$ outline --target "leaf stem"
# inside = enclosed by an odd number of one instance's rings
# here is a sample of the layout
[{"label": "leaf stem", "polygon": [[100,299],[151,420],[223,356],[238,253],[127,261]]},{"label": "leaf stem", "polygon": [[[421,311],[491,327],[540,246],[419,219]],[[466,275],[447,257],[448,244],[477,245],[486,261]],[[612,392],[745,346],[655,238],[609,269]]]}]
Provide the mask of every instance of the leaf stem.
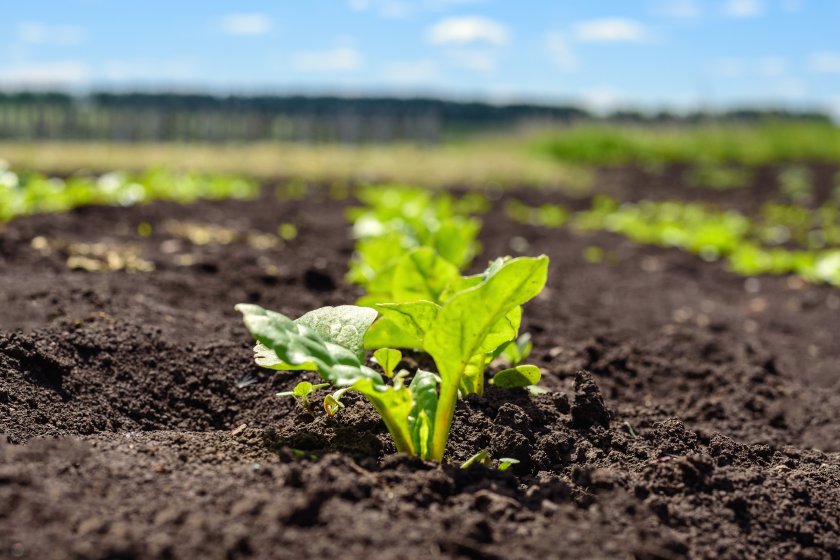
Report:
[{"label": "leaf stem", "polygon": [[442,379],[440,393],[435,415],[433,438],[430,456],[432,461],[442,462],[445,449],[448,439],[462,377],[467,364],[462,361],[455,376],[447,376],[441,375]]},{"label": "leaf stem", "polygon": [[394,418],[390,410],[386,407],[381,406],[372,399],[369,399],[379,414],[386,426],[396,446],[397,452],[405,453],[409,455],[417,455],[410,433],[406,431],[398,420]]}]

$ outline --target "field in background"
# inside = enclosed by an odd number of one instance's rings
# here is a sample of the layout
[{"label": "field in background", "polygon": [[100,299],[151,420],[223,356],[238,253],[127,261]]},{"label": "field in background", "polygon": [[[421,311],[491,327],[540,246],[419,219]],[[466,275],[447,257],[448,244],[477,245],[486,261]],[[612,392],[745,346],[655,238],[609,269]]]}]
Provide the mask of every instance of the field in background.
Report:
[{"label": "field in background", "polygon": [[313,181],[357,180],[362,181],[396,181],[424,186],[483,185],[564,187],[571,193],[585,193],[591,179],[587,168],[612,165],[705,164],[730,164],[751,166],[790,162],[840,163],[840,128],[821,122],[773,122],[753,125],[737,124],[668,125],[656,126],[584,124],[562,128],[521,130],[502,135],[478,135],[434,145],[406,143],[355,145],[264,142],[244,144],[53,142],[0,142],[0,159],[6,159],[13,169],[65,175],[80,172],[96,173],[113,170],[140,171],[153,167],[192,172],[238,174],[258,178],[298,178]]},{"label": "field in background", "polygon": [[429,146],[402,144],[359,146],[330,144],[266,143],[230,145],[208,144],[125,144],[103,143],[0,143],[0,159],[6,159],[13,169],[65,175],[81,171],[93,173],[114,170],[141,171],[151,167],[163,167],[171,170],[210,173],[240,174],[256,178],[298,178],[313,181],[355,180],[368,181],[396,181],[431,187],[461,185],[522,185],[565,186],[572,192],[584,192],[590,175],[582,168],[558,161],[532,148],[529,142],[516,137],[501,139],[483,137],[463,142]]}]

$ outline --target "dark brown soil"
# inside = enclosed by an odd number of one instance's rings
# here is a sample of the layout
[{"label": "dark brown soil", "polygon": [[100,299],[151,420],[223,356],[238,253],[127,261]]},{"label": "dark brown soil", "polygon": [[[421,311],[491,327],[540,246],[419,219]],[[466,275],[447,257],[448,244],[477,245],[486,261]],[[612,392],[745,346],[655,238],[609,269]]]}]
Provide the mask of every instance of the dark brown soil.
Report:
[{"label": "dark brown soil", "polygon": [[[545,396],[489,390],[484,398],[471,397],[459,404],[447,459],[455,466],[479,450],[522,461],[507,472],[432,465],[397,455],[371,407],[354,398],[335,420],[308,413],[273,395],[312,373],[272,374],[253,365],[250,338],[232,305],[247,300],[295,316],[317,306],[352,302],[359,292],[342,280],[352,248],[343,214],[346,205],[316,192],[304,201],[277,201],[272,194],[253,202],[205,202],[186,207],[163,203],[133,208],[83,208],[68,214],[20,218],[0,231],[0,435],[0,557],[49,558],[840,558],[840,291],[787,278],[764,278],[748,283],[718,265],[672,250],[638,246],[606,233],[585,235],[512,224],[496,203],[482,234],[486,258],[523,249],[552,257],[549,289],[526,309],[526,327],[535,339],[534,361],[544,369]],[[691,198],[725,202],[721,194],[682,187],[676,170],[655,178],[636,170],[603,173],[598,188],[624,197]],[[134,255],[155,267],[152,272],[70,270],[66,260],[81,250],[71,242],[133,247]],[[221,226],[239,232],[225,244],[196,245],[173,234],[172,220]],[[728,195],[735,206],[748,212],[773,189],[766,170],[749,190]],[[254,233],[273,233],[282,221],[297,225],[297,239],[267,248]],[[588,264],[583,249],[595,245],[606,249],[606,263]],[[510,194],[531,201],[564,201],[560,194],[526,192]],[[137,235],[141,222],[153,226],[150,237]]]}]

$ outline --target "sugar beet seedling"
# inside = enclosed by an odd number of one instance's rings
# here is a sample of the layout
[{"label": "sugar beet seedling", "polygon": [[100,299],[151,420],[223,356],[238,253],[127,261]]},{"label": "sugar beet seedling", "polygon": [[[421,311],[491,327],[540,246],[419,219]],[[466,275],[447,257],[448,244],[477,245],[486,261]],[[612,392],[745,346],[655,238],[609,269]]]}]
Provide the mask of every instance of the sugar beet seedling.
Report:
[{"label": "sugar beet seedling", "polygon": [[[237,305],[247,327],[257,341],[255,354],[258,365],[277,370],[316,370],[324,381],[339,390],[330,397],[328,412],[339,409],[342,390],[354,390],[367,398],[382,418],[399,452],[440,462],[443,458],[459,393],[463,386],[472,386],[482,379],[489,357],[498,356],[509,343],[516,340],[521,319],[521,306],[541,292],[547,279],[548,257],[542,256],[495,260],[483,274],[464,278],[467,283],[440,304],[424,300],[377,305],[376,309],[356,306],[323,307],[310,312],[295,320],[252,304]],[[408,385],[405,374],[397,373],[390,384],[376,371],[364,364],[365,337],[379,312],[395,318],[402,330],[415,338],[434,360],[438,373],[417,369]],[[506,387],[528,386],[540,379],[537,367],[520,365],[496,374],[497,384]],[[380,353],[383,361],[391,364],[396,354]]]}]

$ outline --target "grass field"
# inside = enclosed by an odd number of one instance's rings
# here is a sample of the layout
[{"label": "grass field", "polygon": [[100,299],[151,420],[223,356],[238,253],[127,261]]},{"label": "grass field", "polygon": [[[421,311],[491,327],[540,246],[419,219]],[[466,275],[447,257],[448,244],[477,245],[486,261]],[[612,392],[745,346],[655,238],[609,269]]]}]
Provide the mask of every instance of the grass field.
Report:
[{"label": "grass field", "polygon": [[33,170],[49,174],[70,174],[81,170],[93,172],[114,170],[140,171],[153,167],[208,173],[240,174],[258,178],[301,178],[312,181],[356,180],[371,181],[387,180],[426,186],[479,185],[525,185],[562,186],[573,192],[585,191],[590,177],[586,170],[554,159],[532,148],[530,144],[514,137],[510,139],[482,138],[463,142],[429,146],[402,144],[374,146],[318,145],[268,143],[244,145],[69,143],[0,143],[0,159],[6,159],[15,170]]}]

